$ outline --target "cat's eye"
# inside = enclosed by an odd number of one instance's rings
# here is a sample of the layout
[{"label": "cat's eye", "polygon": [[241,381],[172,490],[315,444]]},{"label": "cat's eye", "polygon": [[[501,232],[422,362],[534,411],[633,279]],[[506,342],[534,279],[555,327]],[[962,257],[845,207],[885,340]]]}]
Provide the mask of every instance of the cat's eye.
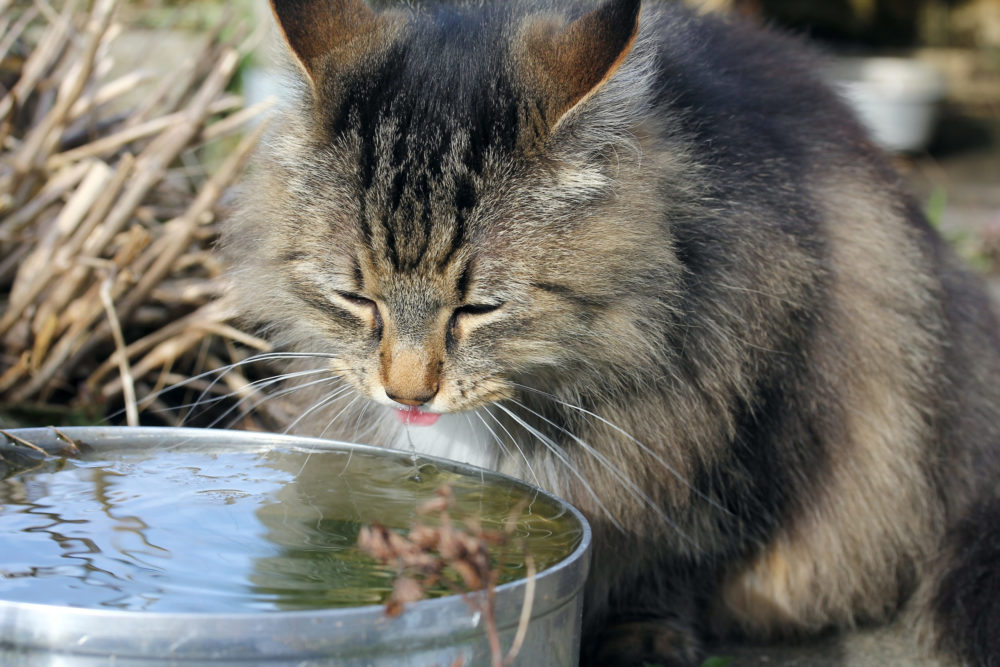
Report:
[{"label": "cat's eye", "polygon": [[383,331],[383,320],[378,306],[376,302],[353,292],[337,291],[335,295],[352,306],[362,311],[354,313],[364,322],[367,323],[373,330],[375,337],[380,339]]},{"label": "cat's eye", "polygon": [[458,317],[464,315],[483,315],[497,311],[504,305],[504,302],[493,304],[472,304],[461,306],[454,311],[454,317]]},{"label": "cat's eye", "polygon": [[474,327],[476,316],[487,315],[497,311],[504,306],[504,302],[492,304],[487,303],[475,304],[470,304],[459,307],[454,310],[450,319],[447,331],[446,344],[449,349],[454,347],[459,339],[463,334],[465,327],[464,323],[467,321]]},{"label": "cat's eye", "polygon": [[342,299],[358,307],[372,308],[376,308],[376,304],[372,300],[351,292],[337,291],[336,294]]}]

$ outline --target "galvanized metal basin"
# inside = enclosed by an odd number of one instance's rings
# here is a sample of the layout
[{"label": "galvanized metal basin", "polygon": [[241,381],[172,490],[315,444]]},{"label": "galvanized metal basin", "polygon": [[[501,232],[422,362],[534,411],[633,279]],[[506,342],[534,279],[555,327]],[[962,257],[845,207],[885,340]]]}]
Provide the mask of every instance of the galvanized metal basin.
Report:
[{"label": "galvanized metal basin", "polygon": [[[64,606],[5,600],[0,589],[0,664],[81,667],[95,665],[285,665],[412,666],[489,665],[490,654],[482,619],[457,595],[411,603],[397,618],[388,618],[382,605],[308,611],[268,611],[257,613],[172,613]],[[583,587],[588,572],[591,539],[589,526],[577,510],[555,498],[582,527],[582,540],[569,557],[535,576],[531,620],[516,664],[555,666],[578,664]],[[133,448],[196,448],[200,451],[265,451],[279,449],[358,452],[411,459],[408,453],[299,437],[255,433],[193,429],[88,427],[59,429],[67,436],[105,452]],[[496,624],[503,646],[510,646],[516,632],[527,585],[524,579],[497,587]],[[449,461],[420,457],[417,463],[430,462],[441,469],[475,476],[487,483],[498,481],[532,488],[504,476]],[[66,445],[52,429],[24,429],[11,432],[51,452],[59,451]],[[0,445],[0,452],[14,448],[8,443]]]}]

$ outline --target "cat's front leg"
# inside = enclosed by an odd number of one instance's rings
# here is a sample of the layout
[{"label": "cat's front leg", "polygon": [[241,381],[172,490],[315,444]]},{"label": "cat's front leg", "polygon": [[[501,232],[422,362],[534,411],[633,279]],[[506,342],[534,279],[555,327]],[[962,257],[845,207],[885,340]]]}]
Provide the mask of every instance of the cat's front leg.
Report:
[{"label": "cat's front leg", "polygon": [[698,664],[702,654],[700,644],[691,628],[677,619],[645,619],[612,623],[597,633],[595,638],[585,643],[581,661],[582,667],[687,667]]},{"label": "cat's front leg", "polygon": [[590,521],[594,537],[592,569],[586,588],[580,664],[585,667],[698,667],[705,654],[702,631],[705,627],[705,600],[711,597],[710,583],[716,580],[715,565],[676,558],[675,551],[666,547],[670,538],[653,526],[642,526],[633,533],[625,533],[600,515],[592,515]]}]

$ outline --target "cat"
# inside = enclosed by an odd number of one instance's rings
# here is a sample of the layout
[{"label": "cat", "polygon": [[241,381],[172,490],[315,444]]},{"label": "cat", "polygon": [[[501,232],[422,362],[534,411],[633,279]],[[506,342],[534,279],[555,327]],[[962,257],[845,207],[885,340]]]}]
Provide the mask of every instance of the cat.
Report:
[{"label": "cat", "polygon": [[911,629],[928,654],[984,665],[1000,662],[1000,343],[989,298],[931,228],[898,176],[820,75],[822,62],[793,37],[724,18],[696,15],[679,4],[645,1],[460,3],[375,10],[360,0],[271,0],[273,12],[295,67],[297,98],[276,121],[222,236],[240,309],[277,347],[301,355],[289,368],[306,396],[296,430],[454,456],[524,478],[574,502],[594,528],[594,564],[587,590],[582,661],[590,665],[696,664],[719,638],[796,636],[893,620]]}]

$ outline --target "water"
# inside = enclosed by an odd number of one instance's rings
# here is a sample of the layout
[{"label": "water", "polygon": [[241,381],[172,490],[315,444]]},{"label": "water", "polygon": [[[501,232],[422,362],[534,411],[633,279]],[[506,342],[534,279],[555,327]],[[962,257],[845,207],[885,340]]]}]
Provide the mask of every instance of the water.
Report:
[{"label": "water", "polygon": [[[486,529],[501,530],[510,512],[525,505],[513,536],[524,540],[540,571],[569,555],[582,539],[581,527],[552,501],[517,484],[484,484],[480,475],[463,475],[427,464],[415,466],[409,458],[320,449],[217,450],[180,448],[148,450],[104,449],[74,458],[49,460],[38,467],[0,479],[0,599],[90,608],[176,612],[248,613],[382,604],[389,595],[395,570],[379,566],[355,547],[359,526],[376,521],[396,529],[407,530],[417,516],[416,509],[445,484],[456,494],[452,517],[477,517]],[[493,548],[502,583],[525,576],[519,549]],[[430,589],[429,597],[450,593],[444,589]]]}]

